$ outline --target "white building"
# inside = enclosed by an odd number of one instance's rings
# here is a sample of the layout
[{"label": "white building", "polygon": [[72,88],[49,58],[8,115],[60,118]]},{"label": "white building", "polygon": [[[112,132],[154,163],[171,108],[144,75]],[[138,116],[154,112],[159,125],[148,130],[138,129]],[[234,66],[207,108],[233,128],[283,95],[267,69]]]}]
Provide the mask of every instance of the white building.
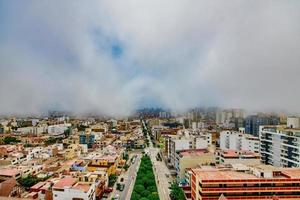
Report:
[{"label": "white building", "polygon": [[167,139],[167,148],[168,158],[170,161],[172,166],[175,166],[176,158],[176,153],[183,150],[208,149],[207,148],[211,146],[212,142],[212,137],[210,133],[201,133],[190,135],[194,132],[190,132],[187,130],[185,130],[184,135],[169,136]]},{"label": "white building", "polygon": [[65,124],[60,124],[48,126],[48,134],[52,135],[56,136],[54,135],[59,135],[63,134],[65,130],[67,130],[70,126],[71,128],[71,124],[69,123],[63,123]]},{"label": "white building", "polygon": [[85,182],[78,182],[78,178],[66,177],[64,178],[63,178],[53,185],[52,189],[53,195],[53,200],[70,200],[74,199],[87,200],[95,200],[95,183]]},{"label": "white building", "polygon": [[235,164],[240,163],[238,164],[253,165],[259,165],[260,163],[260,157],[259,153],[255,153],[248,151],[244,151],[226,150],[215,151],[216,163],[219,164]]},{"label": "white building", "polygon": [[287,122],[287,126],[261,126],[260,129],[259,135],[261,146],[260,150],[261,152],[261,158],[263,163],[272,165],[276,167],[300,167],[300,129],[299,118],[292,117],[294,118],[288,118]]},{"label": "white building", "polygon": [[229,124],[230,120],[233,118],[245,118],[245,111],[242,109],[225,109],[223,110],[218,110],[216,113],[216,123],[219,124]]},{"label": "white building", "polygon": [[31,126],[29,127],[22,127],[17,129],[17,132],[24,135],[28,134],[32,134],[36,135],[44,133],[47,131],[47,127],[43,126],[39,126],[35,127],[36,126]]},{"label": "white building", "polygon": [[231,131],[222,131],[220,134],[220,149],[223,150],[229,150],[242,151],[242,150],[246,151],[250,151],[254,153],[259,153],[259,147],[260,143],[259,138],[248,134],[243,133],[245,132]]}]

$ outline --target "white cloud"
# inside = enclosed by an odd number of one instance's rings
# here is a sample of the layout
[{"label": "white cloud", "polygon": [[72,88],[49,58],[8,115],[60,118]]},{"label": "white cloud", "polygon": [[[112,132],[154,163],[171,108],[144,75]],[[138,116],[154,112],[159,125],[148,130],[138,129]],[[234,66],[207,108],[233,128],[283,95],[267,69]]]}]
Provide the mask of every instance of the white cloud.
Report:
[{"label": "white cloud", "polygon": [[[27,2],[21,5],[17,2],[10,2],[3,19],[5,29],[0,30],[0,40],[3,44],[0,48],[0,113],[37,113],[56,107],[82,113],[91,111],[105,114],[120,115],[129,113],[138,107],[146,99],[151,99],[168,108],[180,110],[200,105],[213,105],[241,107],[252,110],[264,109],[271,110],[284,109],[288,111],[300,112],[298,104],[300,97],[298,93],[300,82],[298,75],[300,71],[300,17],[298,1],[226,1],[222,2],[206,1],[181,1],[177,0],[155,1],[122,0],[124,1],[91,1],[87,4],[70,1]],[[114,42],[122,47],[122,56],[116,59],[111,55],[111,46]]]}]

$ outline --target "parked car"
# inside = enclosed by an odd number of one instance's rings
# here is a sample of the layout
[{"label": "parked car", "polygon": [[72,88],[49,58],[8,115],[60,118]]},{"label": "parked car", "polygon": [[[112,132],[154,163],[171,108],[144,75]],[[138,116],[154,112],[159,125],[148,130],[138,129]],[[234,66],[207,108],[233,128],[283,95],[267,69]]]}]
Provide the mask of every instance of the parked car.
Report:
[{"label": "parked car", "polygon": [[119,183],[117,183],[117,190],[122,191],[124,190],[125,184]]},{"label": "parked car", "polygon": [[113,188],[109,187],[104,190],[105,193],[109,193],[113,191]]}]

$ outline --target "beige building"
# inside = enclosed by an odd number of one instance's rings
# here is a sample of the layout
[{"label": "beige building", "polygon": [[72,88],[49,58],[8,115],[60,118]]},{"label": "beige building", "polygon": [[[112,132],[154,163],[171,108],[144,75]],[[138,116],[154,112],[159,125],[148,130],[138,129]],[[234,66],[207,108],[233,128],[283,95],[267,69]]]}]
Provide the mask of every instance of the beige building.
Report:
[{"label": "beige building", "polygon": [[182,179],[185,177],[185,173],[186,169],[193,168],[203,165],[210,165],[211,163],[215,163],[215,158],[213,153],[209,152],[206,150],[187,150],[185,151],[181,151],[176,153],[175,166],[176,171],[177,173],[177,177],[178,179]]}]

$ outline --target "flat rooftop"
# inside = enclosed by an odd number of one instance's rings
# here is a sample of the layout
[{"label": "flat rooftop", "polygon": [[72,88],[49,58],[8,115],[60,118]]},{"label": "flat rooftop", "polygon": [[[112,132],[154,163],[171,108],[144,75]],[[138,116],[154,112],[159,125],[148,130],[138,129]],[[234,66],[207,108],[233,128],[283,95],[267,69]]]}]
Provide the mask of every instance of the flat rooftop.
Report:
[{"label": "flat rooftop", "polygon": [[62,189],[64,189],[64,187],[72,187],[76,182],[77,184],[77,178],[68,177],[64,177],[66,178],[63,178],[57,182],[53,185],[53,188]]},{"label": "flat rooftop", "polygon": [[[267,178],[259,177],[256,176],[250,172],[241,172],[233,170],[219,170],[215,168],[209,169],[199,169],[201,168],[192,169],[195,174],[202,180],[240,180],[245,179],[243,180],[254,179],[300,179],[300,168],[289,168],[283,169],[275,168],[276,170],[272,170],[274,169],[274,167],[270,166],[270,168],[267,166],[262,170],[267,171],[272,171],[281,172],[280,174],[271,178]],[[257,168],[258,170],[263,168]]]},{"label": "flat rooftop", "polygon": [[0,176],[15,176],[15,175],[20,173],[20,171],[18,169],[14,168],[3,168],[5,169],[0,169]]},{"label": "flat rooftop", "polygon": [[244,158],[257,158],[259,159],[260,157],[258,153],[254,153],[249,151],[242,150],[242,151],[229,150],[225,150],[220,152],[220,155],[225,158],[241,158],[239,157]]},{"label": "flat rooftop", "polygon": [[88,192],[91,186],[90,184],[84,183],[77,183],[71,188],[75,189],[82,190],[80,191]]},{"label": "flat rooftop", "polygon": [[193,170],[198,177],[200,177],[201,180],[232,180],[251,179],[260,179],[252,174],[248,174],[243,172],[229,171],[220,171],[216,169],[217,170],[209,170],[193,169]]},{"label": "flat rooftop", "polygon": [[201,156],[206,154],[210,154],[209,153],[206,149],[200,149],[196,150],[184,150],[179,152],[179,155],[184,156]]},{"label": "flat rooftop", "polygon": [[47,183],[45,182],[38,182],[38,183],[31,187],[31,189],[39,189]]}]

